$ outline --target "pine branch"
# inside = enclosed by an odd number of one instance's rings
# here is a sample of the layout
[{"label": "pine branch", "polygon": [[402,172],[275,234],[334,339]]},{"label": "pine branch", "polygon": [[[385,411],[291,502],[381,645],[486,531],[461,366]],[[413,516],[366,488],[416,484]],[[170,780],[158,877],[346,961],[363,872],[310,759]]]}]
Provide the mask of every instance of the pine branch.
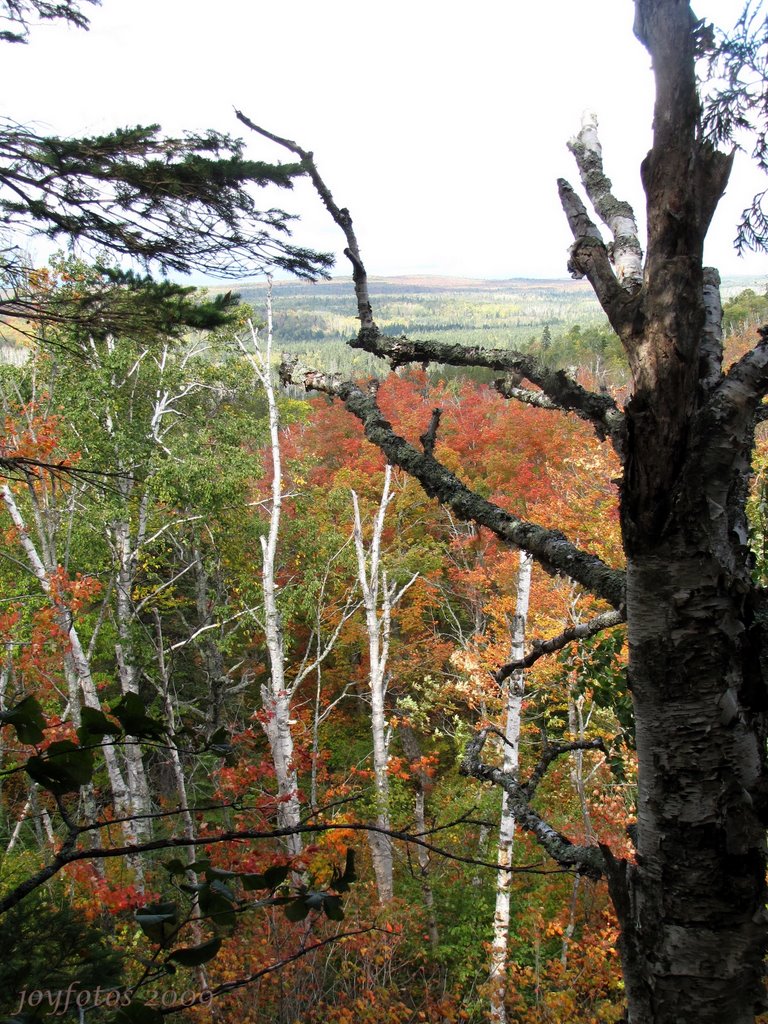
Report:
[{"label": "pine branch", "polygon": [[88,30],[90,21],[79,8],[84,3],[100,6],[101,0],[62,0],[62,2],[50,2],[50,0],[0,0],[0,23],[7,22],[12,26],[7,29],[0,29],[0,41],[5,42],[26,44],[29,39],[29,22],[36,17],[42,20],[62,20],[78,28]]},{"label": "pine branch", "polygon": [[309,279],[326,274],[333,258],[288,243],[293,217],[279,209],[259,210],[250,189],[271,184],[290,189],[294,178],[306,172],[301,164],[272,164],[244,159],[242,141],[217,132],[163,138],[157,125],[119,129],[108,135],[77,139],[39,135],[27,127],[6,119],[0,120],[0,224],[53,238],[64,237],[76,243],[90,242],[111,253],[133,257],[144,265],[182,272],[198,270],[236,278],[272,265]]}]

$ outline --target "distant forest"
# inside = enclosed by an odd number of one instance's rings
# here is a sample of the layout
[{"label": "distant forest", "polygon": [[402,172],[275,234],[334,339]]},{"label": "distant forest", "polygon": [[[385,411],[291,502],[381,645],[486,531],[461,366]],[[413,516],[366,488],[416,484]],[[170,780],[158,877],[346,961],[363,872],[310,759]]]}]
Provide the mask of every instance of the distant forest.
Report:
[{"label": "distant forest", "polygon": [[[586,281],[521,279],[495,280],[424,277],[371,278],[371,292],[381,330],[391,335],[426,336],[448,343],[535,351],[546,361],[558,366],[588,365],[596,374],[607,373],[614,379],[623,375],[624,360],[621,348]],[[361,377],[386,370],[379,358],[349,348],[346,342],[359,331],[351,285],[346,278],[318,282],[274,281],[274,328],[276,349],[299,356],[332,372]],[[765,283],[741,276],[723,280],[722,292],[725,303],[747,290],[760,307],[764,302]],[[234,286],[244,302],[263,309],[266,282],[248,282]],[[449,377],[454,373],[445,367],[431,367],[432,376]],[[743,319],[741,307],[730,318]],[[724,322],[727,330],[729,321],[727,308]]]}]

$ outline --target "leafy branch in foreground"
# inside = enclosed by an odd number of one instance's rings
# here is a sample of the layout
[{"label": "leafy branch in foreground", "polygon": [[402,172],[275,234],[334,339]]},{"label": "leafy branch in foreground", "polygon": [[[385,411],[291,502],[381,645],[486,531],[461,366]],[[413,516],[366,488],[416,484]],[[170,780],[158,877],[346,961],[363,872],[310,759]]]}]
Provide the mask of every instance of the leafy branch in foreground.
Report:
[{"label": "leafy branch in foreground", "polygon": [[158,125],[119,128],[107,135],[74,139],[40,134],[7,118],[0,120],[0,226],[78,243],[90,242],[115,255],[132,257],[145,265],[180,272],[196,270],[235,278],[272,265],[309,279],[327,273],[333,258],[288,243],[292,216],[277,208],[259,210],[251,190],[271,185],[290,190],[294,178],[304,173],[299,164],[270,164],[245,158],[242,141],[216,131],[163,138]]},{"label": "leafy branch in foreground", "polygon": [[0,29],[0,42],[27,44],[29,37],[29,22],[35,18],[45,21],[62,20],[75,27],[88,30],[89,20],[81,9],[83,3],[100,6],[101,0],[60,0],[56,3],[49,0],[1,0],[0,5],[0,24],[4,22],[8,24],[8,28]]}]

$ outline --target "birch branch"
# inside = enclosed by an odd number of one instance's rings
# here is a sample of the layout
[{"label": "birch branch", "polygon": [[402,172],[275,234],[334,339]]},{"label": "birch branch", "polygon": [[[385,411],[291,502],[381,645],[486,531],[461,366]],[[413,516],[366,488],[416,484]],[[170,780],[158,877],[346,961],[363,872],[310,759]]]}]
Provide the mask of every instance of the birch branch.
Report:
[{"label": "birch branch", "polygon": [[559,197],[574,238],[574,242],[569,252],[568,270],[574,278],[587,277],[614,330],[623,340],[634,319],[638,301],[635,295],[626,291],[618,282],[612,266],[609,253],[596,226],[591,220],[583,203],[570,184],[563,178],[557,180]]},{"label": "birch branch", "polygon": [[733,364],[714,392],[711,402],[727,403],[735,409],[742,408],[756,407],[768,391],[768,324],[757,328],[759,339],[758,344]]},{"label": "birch branch", "polygon": [[361,421],[367,439],[381,450],[390,462],[418,480],[428,495],[437,498],[460,518],[484,526],[505,542],[529,551],[546,570],[568,576],[616,608],[623,607],[625,579],[623,571],[611,568],[598,557],[576,547],[561,533],[518,518],[469,490],[455,475],[432,456],[421,452],[396,433],[381,412],[373,395],[364,392],[352,382],[299,365],[296,360],[284,360],[280,370],[282,382],[320,391],[342,400],[348,410]]},{"label": "birch branch", "polygon": [[723,314],[720,290],[721,278],[716,268],[704,267],[703,293],[705,320],[701,341],[699,378],[702,386],[708,390],[720,381],[722,369],[723,343],[722,318]]},{"label": "birch branch", "polygon": [[601,147],[597,132],[597,120],[592,114],[585,117],[579,135],[568,142],[568,148],[575,158],[583,185],[594,208],[613,236],[613,242],[608,254],[615,268],[618,284],[630,293],[639,290],[643,281],[643,254],[638,238],[638,231],[633,209],[628,202],[618,200],[613,194],[611,181],[604,173]]}]

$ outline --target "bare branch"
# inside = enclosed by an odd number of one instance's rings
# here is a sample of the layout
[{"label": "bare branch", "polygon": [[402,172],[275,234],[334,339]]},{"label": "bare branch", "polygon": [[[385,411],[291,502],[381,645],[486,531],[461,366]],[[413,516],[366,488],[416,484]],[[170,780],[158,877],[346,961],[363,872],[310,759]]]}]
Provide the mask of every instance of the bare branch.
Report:
[{"label": "bare branch", "polygon": [[590,218],[582,201],[569,183],[562,178],[557,181],[560,200],[574,238],[574,243],[570,250],[568,269],[573,277],[587,277],[614,330],[624,341],[629,327],[633,322],[638,299],[619,284],[611,264],[610,254],[601,237],[599,231]]},{"label": "bare branch", "polygon": [[575,158],[583,185],[594,208],[613,235],[613,243],[607,252],[614,266],[619,286],[630,292],[637,291],[643,284],[643,254],[638,238],[638,231],[633,210],[629,203],[616,199],[612,192],[612,183],[604,173],[601,148],[597,133],[597,120],[592,114],[585,117],[581,130],[576,138],[569,141],[568,148]]},{"label": "bare branch", "polygon": [[[540,388],[551,404],[539,403],[540,407],[572,412],[592,425],[600,440],[611,439],[615,447],[620,451],[624,420],[623,414],[609,395],[591,392],[580,385],[564,371],[551,369],[532,356],[503,349],[485,349],[478,346],[467,346],[430,341],[366,334],[361,331],[357,338],[349,342],[351,348],[359,348],[388,360],[393,368],[412,363],[437,363],[455,366],[482,367],[508,374],[516,381],[527,379]],[[503,396],[509,397],[504,384],[496,383],[496,387]]]},{"label": "bare branch", "polygon": [[441,408],[435,408],[432,413],[429,425],[423,434],[421,434],[419,439],[423,447],[425,454],[432,455],[434,451],[437,433],[442,412]]},{"label": "bare branch", "polygon": [[[192,847],[237,843],[245,840],[262,841],[281,839],[302,834],[315,834],[338,831],[376,833],[397,841],[422,847],[430,852],[457,862],[498,870],[497,863],[459,854],[428,842],[415,833],[386,829],[367,823],[348,822],[322,823],[304,823],[289,827],[272,829],[238,829],[189,838],[185,836],[174,836],[143,842],[133,842],[118,846],[75,848],[78,836],[97,827],[107,829],[117,822],[105,822],[97,826],[81,827],[70,831],[58,852],[51,861],[0,898],[0,915],[22,902],[25,897],[56,875],[68,864],[72,862],[134,857],[149,852],[185,849]],[[551,873],[537,865],[520,865],[504,869],[518,873]],[[169,812],[165,816],[183,813],[182,808]],[[143,816],[137,815],[123,820],[135,820]]]},{"label": "bare branch", "polygon": [[528,781],[520,787],[528,800],[532,799],[539,784],[544,777],[551,764],[562,755],[576,751],[595,750],[607,756],[607,752],[603,739],[598,737],[590,740],[578,740],[552,744],[544,740],[541,756]]},{"label": "bare branch", "polygon": [[335,222],[342,230],[347,241],[347,247],[344,251],[353,268],[353,277],[358,307],[358,315],[361,322],[361,331],[377,331],[368,292],[367,275],[352,224],[352,219],[348,209],[338,207],[329,189],[318,172],[312,153],[303,149],[296,143],[276,135],[258,126],[240,111],[235,110],[236,117],[247,127],[299,156],[304,169],[312,181],[321,199]]},{"label": "bare branch", "polygon": [[616,608],[624,606],[625,573],[610,567],[599,558],[576,547],[563,534],[520,519],[469,490],[455,475],[432,456],[421,452],[397,434],[381,413],[374,395],[363,392],[355,383],[299,365],[297,360],[284,359],[279,372],[283,383],[320,391],[342,400],[348,410],[360,420],[367,438],[383,452],[390,463],[398,466],[417,479],[430,497],[436,497],[461,519],[473,521],[489,529],[504,541],[529,551],[546,570],[567,575]]},{"label": "bare branch", "polygon": [[[507,795],[517,823],[524,829],[531,832],[550,856],[562,867],[594,879],[599,879],[606,868],[602,852],[596,847],[576,845],[544,821],[529,805],[529,794],[524,786],[520,784],[514,776],[481,762],[480,756],[490,731],[486,729],[477,733],[467,746],[460,769],[461,774],[473,777],[481,781],[492,782],[502,788]],[[591,748],[596,746],[595,741],[589,741]]]},{"label": "bare branch", "polygon": [[626,610],[622,608],[605,612],[587,621],[568,628],[558,635],[542,641],[533,641],[532,650],[520,660],[510,662],[500,667],[494,675],[495,681],[500,685],[517,669],[530,667],[543,656],[559,650],[575,640],[588,638],[626,621]]}]

